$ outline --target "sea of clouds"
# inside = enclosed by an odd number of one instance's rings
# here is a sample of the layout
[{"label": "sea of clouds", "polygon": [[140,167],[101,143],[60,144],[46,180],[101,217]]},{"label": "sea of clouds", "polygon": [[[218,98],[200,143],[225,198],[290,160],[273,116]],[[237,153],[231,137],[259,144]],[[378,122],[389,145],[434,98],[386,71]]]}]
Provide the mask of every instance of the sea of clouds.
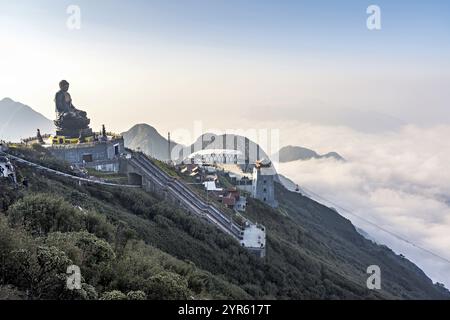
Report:
[{"label": "sea of clouds", "polygon": [[[290,178],[301,186],[318,194],[352,212],[412,242],[417,246],[423,247],[450,261],[450,126],[436,126],[430,127],[404,126],[395,131],[367,134],[344,127],[322,126],[293,122],[288,124],[284,123],[282,131],[282,145],[290,144],[309,148],[321,153],[336,151],[348,161],[342,162],[331,159],[326,159],[292,162],[278,165],[278,172]],[[354,225],[364,230],[376,242],[386,245],[415,263],[434,281],[443,283],[450,289],[450,264],[435,256],[401,240],[344,211],[337,209],[341,214],[351,220]]]}]

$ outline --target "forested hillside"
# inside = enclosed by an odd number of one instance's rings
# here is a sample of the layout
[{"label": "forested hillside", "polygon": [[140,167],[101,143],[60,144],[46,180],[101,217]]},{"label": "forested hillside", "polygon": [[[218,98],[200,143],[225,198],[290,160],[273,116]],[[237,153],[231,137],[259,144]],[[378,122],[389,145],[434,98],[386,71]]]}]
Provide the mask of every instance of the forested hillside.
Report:
[{"label": "forested hillside", "polygon": [[[341,217],[334,211],[298,194],[289,192],[277,185],[277,191],[281,206],[280,210],[274,210],[257,201],[250,200],[248,214],[251,219],[266,225],[268,230],[267,257],[264,261],[249,253],[231,238],[194,216],[190,216],[158,196],[139,190],[82,184],[37,172],[25,167],[18,167],[19,182],[26,177],[30,186],[16,189],[5,181],[1,181],[0,198],[0,298],[47,299],[295,299],[381,299],[450,298],[448,292],[439,285],[435,285],[413,264],[384,247],[378,246],[359,235],[349,221]],[[366,267],[377,263],[383,270],[383,288],[380,292],[366,289]],[[73,292],[66,289],[66,267],[73,264],[80,266],[83,278],[83,291]],[[70,171],[69,167],[49,157],[45,151],[38,147],[37,151],[27,151],[26,156]]]}]

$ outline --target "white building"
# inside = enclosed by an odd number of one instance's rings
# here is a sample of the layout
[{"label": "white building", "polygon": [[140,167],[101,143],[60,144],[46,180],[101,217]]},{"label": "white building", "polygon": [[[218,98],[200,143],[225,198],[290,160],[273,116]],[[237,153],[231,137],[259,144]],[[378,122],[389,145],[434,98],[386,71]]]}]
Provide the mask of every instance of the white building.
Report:
[{"label": "white building", "polygon": [[14,166],[11,163],[8,158],[4,156],[0,156],[0,179],[2,178],[6,178],[11,180],[11,182],[17,183],[16,178]]},{"label": "white building", "polygon": [[247,203],[247,198],[243,196],[240,196],[236,203],[234,207],[234,209],[240,212],[244,212],[246,211]]},{"label": "white building", "polygon": [[217,188],[216,183],[215,181],[207,181],[203,183],[204,186],[207,191],[223,191],[223,189],[221,188]]},{"label": "white building", "polygon": [[242,246],[257,254],[261,257],[265,257],[266,240],[266,236],[265,227],[258,225],[252,224],[248,224],[245,229],[243,233],[243,238],[240,242]]},{"label": "white building", "polygon": [[270,161],[257,161],[253,172],[252,197],[258,199],[274,208],[278,207],[278,203],[275,198],[275,190],[274,183],[276,175],[276,172]]}]

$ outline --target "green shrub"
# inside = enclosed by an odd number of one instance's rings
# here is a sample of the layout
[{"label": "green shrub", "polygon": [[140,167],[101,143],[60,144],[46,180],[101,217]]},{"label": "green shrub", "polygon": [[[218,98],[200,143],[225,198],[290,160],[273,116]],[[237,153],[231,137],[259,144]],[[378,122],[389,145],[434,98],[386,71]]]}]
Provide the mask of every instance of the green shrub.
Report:
[{"label": "green shrub", "polygon": [[86,230],[90,233],[94,234],[98,237],[109,241],[113,240],[114,236],[114,226],[108,222],[105,216],[93,211],[88,211],[84,217],[84,222]]},{"label": "green shrub", "polygon": [[0,213],[5,212],[6,212],[11,205],[21,196],[21,192],[20,192],[10,184],[8,180],[0,179]]},{"label": "green shrub", "polygon": [[157,275],[150,278],[148,297],[151,300],[185,300],[189,298],[192,294],[188,288],[187,281],[178,275],[172,273],[166,272]]},{"label": "green shrub", "polygon": [[11,225],[15,227],[22,227],[35,236],[41,236],[51,232],[59,231],[63,232],[78,231],[84,229],[84,220],[83,213],[76,209],[59,197],[53,197],[47,194],[37,194],[35,195],[29,195],[18,201],[8,210],[8,218]]},{"label": "green shrub", "polygon": [[66,286],[66,275],[67,267],[72,265],[72,261],[68,258],[64,252],[54,247],[47,247],[39,246],[31,250],[25,249],[16,250],[12,252],[10,258],[6,263],[6,272],[9,283],[19,288],[28,291],[29,298],[42,299],[58,299],[63,296]]},{"label": "green shrub", "polygon": [[129,293],[128,291],[127,298],[129,300],[146,300],[146,296],[145,292],[141,291],[130,291]]},{"label": "green shrub", "polygon": [[0,299],[1,301],[8,300],[22,300],[26,299],[26,294],[15,287],[10,285],[6,285],[4,286],[0,285]]},{"label": "green shrub", "polygon": [[81,288],[82,289],[78,290],[77,289],[73,290],[66,289],[60,299],[65,300],[98,300],[98,295],[96,289],[91,285],[84,283],[81,284]]},{"label": "green shrub", "polygon": [[191,275],[188,279],[188,285],[189,287],[194,293],[199,294],[200,294],[205,287],[208,280],[208,276],[204,274],[200,274],[199,273]]},{"label": "green shrub", "polygon": [[115,291],[106,292],[101,296],[100,300],[127,300],[127,296],[125,294],[118,290],[113,290]]},{"label": "green shrub", "polygon": [[98,238],[94,235],[84,231],[82,232],[62,233],[58,232],[49,234],[45,242],[48,245],[54,246],[64,251],[72,259],[74,263],[80,267],[83,277],[90,283],[96,285],[104,278],[110,276],[111,270],[111,265],[115,258],[115,254],[109,243],[103,240]]}]

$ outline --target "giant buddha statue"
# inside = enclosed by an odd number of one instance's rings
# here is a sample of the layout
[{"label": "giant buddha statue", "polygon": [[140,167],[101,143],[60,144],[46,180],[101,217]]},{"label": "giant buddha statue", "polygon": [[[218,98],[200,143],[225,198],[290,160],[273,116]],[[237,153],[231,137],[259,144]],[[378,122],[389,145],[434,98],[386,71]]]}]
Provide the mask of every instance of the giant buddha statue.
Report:
[{"label": "giant buddha statue", "polygon": [[69,89],[69,84],[66,80],[62,80],[59,84],[61,90],[56,93],[55,99],[57,118],[54,122],[57,128],[56,134],[59,136],[64,136],[68,138],[79,138],[84,140],[84,138],[92,135],[92,131],[89,126],[90,122],[86,112],[79,110],[73,105],[71,96],[68,91]]}]

